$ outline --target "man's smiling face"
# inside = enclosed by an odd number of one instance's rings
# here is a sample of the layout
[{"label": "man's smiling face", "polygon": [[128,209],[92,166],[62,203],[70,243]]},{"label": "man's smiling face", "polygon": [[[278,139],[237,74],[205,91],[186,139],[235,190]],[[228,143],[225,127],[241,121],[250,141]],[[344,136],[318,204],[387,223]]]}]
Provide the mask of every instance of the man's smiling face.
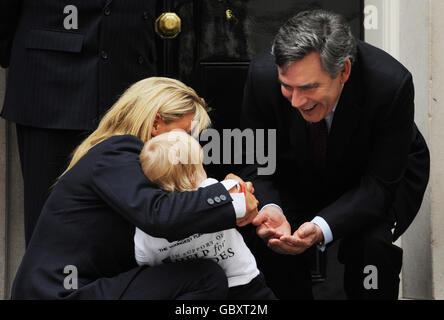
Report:
[{"label": "man's smiling face", "polygon": [[347,60],[335,79],[322,69],[320,55],[316,52],[312,52],[300,60],[293,62],[285,69],[278,67],[279,75],[279,79],[283,96],[289,101],[294,108],[297,108],[305,120],[311,122],[319,122],[331,113],[340,95],[342,89],[342,85],[347,81],[350,74],[351,68],[350,60]]}]

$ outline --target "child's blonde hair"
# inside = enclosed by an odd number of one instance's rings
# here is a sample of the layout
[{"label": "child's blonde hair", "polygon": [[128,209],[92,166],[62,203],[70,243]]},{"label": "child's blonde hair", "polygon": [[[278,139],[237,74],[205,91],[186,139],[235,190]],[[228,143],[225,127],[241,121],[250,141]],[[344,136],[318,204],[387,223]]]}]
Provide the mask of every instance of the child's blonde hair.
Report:
[{"label": "child's blonde hair", "polygon": [[204,173],[202,165],[203,159],[203,151],[198,141],[184,131],[176,129],[159,135],[149,140],[144,146],[140,155],[140,160],[142,169],[147,178],[166,191],[171,192],[180,192],[197,189],[197,184]]},{"label": "child's blonde hair", "polygon": [[112,136],[117,135],[130,134],[136,136],[144,142],[150,141],[151,136],[151,132],[156,114],[159,113],[163,121],[167,123],[177,120],[188,114],[194,114],[193,122],[195,126],[194,131],[199,132],[210,125],[210,119],[207,113],[207,108],[204,99],[200,98],[193,89],[178,80],[161,77],[152,77],[138,81],[128,88],[107,113],[106,113],[95,131],[91,134],[78,146],[74,152],[70,163],[68,167],[62,175],[74,166],[90,149],[99,143]]}]

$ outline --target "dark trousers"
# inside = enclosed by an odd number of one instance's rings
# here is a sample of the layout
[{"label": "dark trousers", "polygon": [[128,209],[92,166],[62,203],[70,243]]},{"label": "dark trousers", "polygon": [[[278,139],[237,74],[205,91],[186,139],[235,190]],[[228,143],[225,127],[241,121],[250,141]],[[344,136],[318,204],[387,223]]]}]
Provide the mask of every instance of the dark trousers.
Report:
[{"label": "dark trousers", "polygon": [[286,255],[276,253],[265,245],[261,244],[255,247],[254,255],[255,255],[259,269],[263,272],[267,285],[275,295],[277,299],[284,300],[313,300],[313,296],[309,261],[307,253],[299,255]]},{"label": "dark trousers", "polygon": [[87,135],[85,131],[48,129],[24,126],[16,124],[17,135],[21,167],[24,183],[24,207],[25,241],[27,246],[29,242],[41,211],[46,200],[50,193],[52,187],[61,173],[65,170],[69,163],[70,158],[73,151]]},{"label": "dark trousers", "polygon": [[122,300],[221,300],[227,298],[228,290],[228,282],[225,273],[221,267],[214,262],[209,260],[200,259],[191,261],[177,263],[165,264],[153,267],[144,267],[132,281],[121,296]]},{"label": "dark trousers", "polygon": [[228,295],[228,299],[233,300],[278,300],[272,291],[266,284],[264,277],[262,273],[261,273],[248,283],[248,284],[231,287],[229,289]]},{"label": "dark trousers", "polygon": [[398,299],[400,277],[399,276],[402,265],[402,249],[392,243],[393,238],[390,223],[382,223],[360,234],[353,235],[343,239],[339,247],[338,256],[339,261],[344,264],[344,289],[348,299],[358,300],[363,299],[368,300],[372,299],[389,300],[394,300]]}]

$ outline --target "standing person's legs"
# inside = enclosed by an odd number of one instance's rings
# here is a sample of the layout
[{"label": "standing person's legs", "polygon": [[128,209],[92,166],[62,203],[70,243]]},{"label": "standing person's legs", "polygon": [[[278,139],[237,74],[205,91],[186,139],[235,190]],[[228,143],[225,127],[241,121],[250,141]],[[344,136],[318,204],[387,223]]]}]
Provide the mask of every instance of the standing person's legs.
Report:
[{"label": "standing person's legs", "polygon": [[45,129],[24,126],[16,124],[19,152],[22,172],[24,183],[24,212],[25,234],[25,241],[27,246],[41,211],[53,185],[56,181],[58,176],[66,169],[72,152],[86,136],[85,131],[69,130]]},{"label": "standing person's legs", "polygon": [[387,224],[381,224],[362,234],[353,236],[343,239],[339,251],[339,259],[344,265],[344,288],[348,299],[375,299],[394,300],[398,299],[399,287],[400,280],[399,275],[402,265],[402,249],[392,243],[393,238],[391,230],[391,226],[388,222]]},{"label": "standing person's legs", "polygon": [[174,263],[151,267],[144,268],[132,281],[120,298],[126,300],[213,300],[226,299],[228,292],[228,282],[225,273],[219,265],[212,261],[208,260],[193,260],[193,261]]},{"label": "standing person's legs", "polygon": [[267,284],[277,298],[281,300],[313,300],[311,276],[307,253],[296,255],[290,255],[280,254],[273,251],[265,245],[260,246],[262,247],[257,247],[254,253],[259,270],[263,273]]}]

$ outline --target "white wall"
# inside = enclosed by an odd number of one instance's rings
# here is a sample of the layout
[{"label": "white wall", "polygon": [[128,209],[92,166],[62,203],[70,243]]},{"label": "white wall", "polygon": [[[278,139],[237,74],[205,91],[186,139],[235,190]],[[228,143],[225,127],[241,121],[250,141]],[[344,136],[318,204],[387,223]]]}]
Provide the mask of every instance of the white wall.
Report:
[{"label": "white wall", "polygon": [[[434,148],[430,140],[430,125],[429,120],[430,98],[430,34],[430,4],[429,0],[423,1],[402,0],[399,7],[400,11],[399,44],[400,61],[412,72],[415,86],[415,120],[420,130],[428,143],[430,149]],[[430,244],[431,224],[430,193],[432,189],[430,182],[421,210],[410,228],[402,240],[404,251],[404,270],[403,292],[405,298],[429,299],[433,297],[432,283],[433,283],[431,259],[432,252]]]},{"label": "white wall", "polygon": [[444,2],[441,0],[431,0],[430,14],[432,23],[430,28],[431,32],[431,71],[430,82],[431,84],[429,117],[430,131],[430,139],[432,151],[432,165],[430,206],[431,208],[431,237],[430,241],[432,253],[432,271],[433,297],[437,299],[444,299],[444,92],[444,63],[443,59],[444,45],[444,23],[443,19],[444,11]]},{"label": "white wall", "polygon": [[402,237],[402,247],[404,251],[404,260],[402,276],[402,298],[425,299],[444,299],[444,160],[444,97],[443,93],[444,83],[444,62],[441,55],[444,50],[444,38],[441,34],[444,29],[444,2],[440,0],[366,0],[364,4],[377,6],[379,15],[379,30],[366,30],[366,40],[382,48],[400,60],[412,73],[415,86],[415,121],[427,141],[431,154],[431,171],[429,185],[421,209],[412,225]]}]

